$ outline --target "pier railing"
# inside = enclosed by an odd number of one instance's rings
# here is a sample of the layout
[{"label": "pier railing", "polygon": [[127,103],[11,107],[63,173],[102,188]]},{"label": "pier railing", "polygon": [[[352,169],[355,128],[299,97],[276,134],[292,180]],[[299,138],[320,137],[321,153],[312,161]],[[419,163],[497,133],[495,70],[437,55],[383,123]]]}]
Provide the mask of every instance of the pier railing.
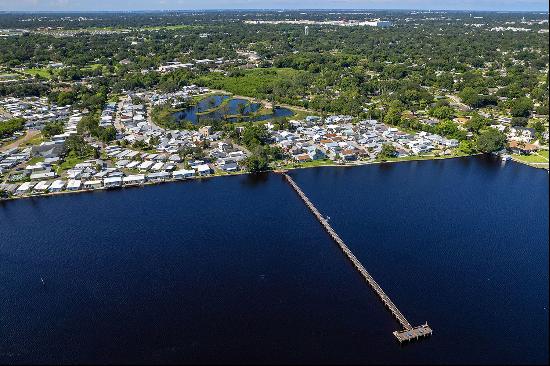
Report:
[{"label": "pier railing", "polygon": [[352,263],[379,297],[385,306],[390,310],[393,315],[399,322],[404,330],[393,332],[399,342],[413,339],[417,339],[421,337],[431,335],[432,331],[427,324],[413,328],[406,318],[365,268],[331,226],[328,222],[321,214],[300,188],[288,174],[283,173],[284,177],[296,192],[332,238],[338,245],[347,257]]}]

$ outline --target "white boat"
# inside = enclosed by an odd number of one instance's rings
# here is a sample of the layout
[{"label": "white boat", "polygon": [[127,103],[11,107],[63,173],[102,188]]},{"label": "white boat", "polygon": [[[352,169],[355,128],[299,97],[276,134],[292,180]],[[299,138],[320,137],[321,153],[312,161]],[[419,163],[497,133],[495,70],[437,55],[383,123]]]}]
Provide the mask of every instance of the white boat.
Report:
[{"label": "white boat", "polygon": [[511,156],[506,154],[507,155],[502,155],[501,157],[502,161],[508,161],[512,159]]}]

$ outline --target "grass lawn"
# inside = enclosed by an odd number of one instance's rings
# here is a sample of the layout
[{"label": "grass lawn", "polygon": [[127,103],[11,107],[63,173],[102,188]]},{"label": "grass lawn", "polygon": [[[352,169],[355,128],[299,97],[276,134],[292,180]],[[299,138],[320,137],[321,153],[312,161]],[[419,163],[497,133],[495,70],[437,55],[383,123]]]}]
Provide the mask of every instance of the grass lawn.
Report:
[{"label": "grass lawn", "polygon": [[96,64],[91,64],[81,68],[82,71],[92,71],[103,68],[103,65],[98,63],[94,63]]},{"label": "grass lawn", "polygon": [[[443,155],[441,154],[437,156],[433,155],[435,154],[421,155],[416,155],[401,157],[385,159],[385,161],[397,162],[402,161],[406,161],[427,160],[431,160],[451,158],[459,157],[468,156],[468,154],[465,154],[457,150],[450,155]],[[374,161],[381,162],[384,160],[377,159]]]},{"label": "grass lawn", "polygon": [[308,116],[312,115],[314,116],[318,116],[321,114],[314,112],[309,113],[301,110],[297,110],[290,108],[294,113],[294,115],[288,118],[300,120],[303,119],[304,119]]},{"label": "grass lawn", "polygon": [[331,165],[336,165],[336,163],[332,161],[327,159],[328,160],[318,160],[303,162],[293,162],[288,164],[284,164],[280,166],[277,166],[274,168],[279,169],[283,169],[304,168],[315,167]]},{"label": "grass lawn", "polygon": [[49,73],[49,69],[45,68],[31,68],[23,71],[23,73],[25,73],[34,76],[38,75],[39,77],[50,79],[52,75]]},{"label": "grass lawn", "polygon": [[35,157],[34,157],[27,162],[27,165],[33,165],[44,161],[44,158],[42,157],[37,157],[39,156]]},{"label": "grass lawn", "polygon": [[70,156],[65,158],[64,162],[60,164],[56,170],[59,175],[59,170],[64,171],[68,170],[72,168],[77,164],[81,163],[91,158],[86,158],[72,157]]},{"label": "grass lawn", "polygon": [[39,133],[31,139],[25,142],[20,145],[22,147],[27,146],[31,146],[38,145],[44,141],[44,138],[42,134],[40,133]]},{"label": "grass lawn", "polygon": [[513,158],[526,163],[547,163],[549,162],[548,155],[548,151],[542,151],[538,153],[534,153],[530,155],[522,155],[512,154]]},{"label": "grass lawn", "polygon": [[120,99],[121,94],[115,94],[111,95],[108,99],[108,102],[113,102],[118,103]]}]

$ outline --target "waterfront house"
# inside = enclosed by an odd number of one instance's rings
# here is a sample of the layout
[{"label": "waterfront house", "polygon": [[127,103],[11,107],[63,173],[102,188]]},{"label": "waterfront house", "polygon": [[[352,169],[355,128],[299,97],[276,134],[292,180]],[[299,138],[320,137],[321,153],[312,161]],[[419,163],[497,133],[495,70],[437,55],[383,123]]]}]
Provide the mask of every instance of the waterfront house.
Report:
[{"label": "waterfront house", "polygon": [[145,183],[145,175],[143,174],[139,174],[135,175],[130,175],[126,177],[123,178],[123,182],[124,186],[140,185]]},{"label": "waterfront house", "polygon": [[176,179],[181,179],[190,178],[194,176],[195,176],[196,172],[194,170],[190,170],[182,169],[183,170],[174,171],[172,174],[173,178]]},{"label": "waterfront house", "polygon": [[201,164],[196,166],[197,171],[200,176],[204,176],[208,175],[212,173],[212,171],[209,165],[207,164]]},{"label": "waterfront house", "polygon": [[18,187],[15,193],[17,194],[15,195],[23,195],[29,193],[34,186],[35,184],[35,182],[25,182]]},{"label": "waterfront house", "polygon": [[0,190],[2,190],[9,193],[10,194],[15,194],[17,190],[18,186],[17,184],[0,184]]},{"label": "waterfront house", "polygon": [[509,143],[509,147],[512,152],[516,154],[529,155],[534,152],[538,150],[539,148],[537,145],[533,144],[517,142],[518,141],[510,141]]},{"label": "waterfront house", "polygon": [[220,165],[220,169],[227,172],[234,172],[239,170],[238,165],[237,163],[233,162],[227,162],[227,163]]},{"label": "waterfront house", "polygon": [[162,182],[170,178],[170,173],[163,171],[161,172],[157,172],[148,174],[147,177],[147,181],[154,182]]},{"label": "waterfront house", "polygon": [[55,180],[51,185],[49,188],[50,192],[56,193],[57,192],[61,192],[64,188],[66,183],[62,180]]},{"label": "waterfront house", "polygon": [[310,146],[306,148],[305,149],[307,154],[310,158],[312,160],[321,160],[326,158],[326,156],[320,149],[315,146]]},{"label": "waterfront house", "polygon": [[357,160],[357,155],[355,151],[351,149],[346,149],[341,151],[341,156],[343,160],[348,161],[352,161]]},{"label": "waterfront house", "polygon": [[112,188],[121,187],[122,185],[122,177],[118,176],[114,176],[116,177],[112,177],[104,178],[103,183],[105,188]]},{"label": "waterfront house", "polygon": [[82,184],[81,180],[77,180],[74,179],[70,180],[69,180],[67,184],[67,190],[72,191],[76,191],[80,189]]},{"label": "waterfront house", "polygon": [[84,189],[92,190],[99,189],[102,187],[102,181],[100,180],[89,180],[84,183]]},{"label": "waterfront house", "polygon": [[305,162],[310,161],[312,160],[310,156],[308,154],[304,153],[296,155],[293,156],[293,157],[296,161],[301,162]]},{"label": "waterfront house", "polygon": [[34,186],[33,191],[37,193],[43,193],[47,191],[50,186],[50,183],[46,181],[40,181]]}]

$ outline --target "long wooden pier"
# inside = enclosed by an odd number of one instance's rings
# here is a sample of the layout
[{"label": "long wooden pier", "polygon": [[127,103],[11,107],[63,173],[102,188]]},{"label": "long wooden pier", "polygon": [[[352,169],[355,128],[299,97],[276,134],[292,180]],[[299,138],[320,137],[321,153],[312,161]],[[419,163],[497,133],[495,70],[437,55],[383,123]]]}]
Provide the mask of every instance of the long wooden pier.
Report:
[{"label": "long wooden pier", "polygon": [[314,215],[352,263],[379,297],[385,306],[390,310],[393,315],[399,322],[404,330],[392,332],[400,343],[402,342],[421,338],[432,334],[432,329],[426,324],[413,328],[406,318],[369,273],[363,266],[344,242],[333,229],[325,218],[321,214],[300,188],[289,175],[283,172],[284,176],[287,181],[297,193]]}]

